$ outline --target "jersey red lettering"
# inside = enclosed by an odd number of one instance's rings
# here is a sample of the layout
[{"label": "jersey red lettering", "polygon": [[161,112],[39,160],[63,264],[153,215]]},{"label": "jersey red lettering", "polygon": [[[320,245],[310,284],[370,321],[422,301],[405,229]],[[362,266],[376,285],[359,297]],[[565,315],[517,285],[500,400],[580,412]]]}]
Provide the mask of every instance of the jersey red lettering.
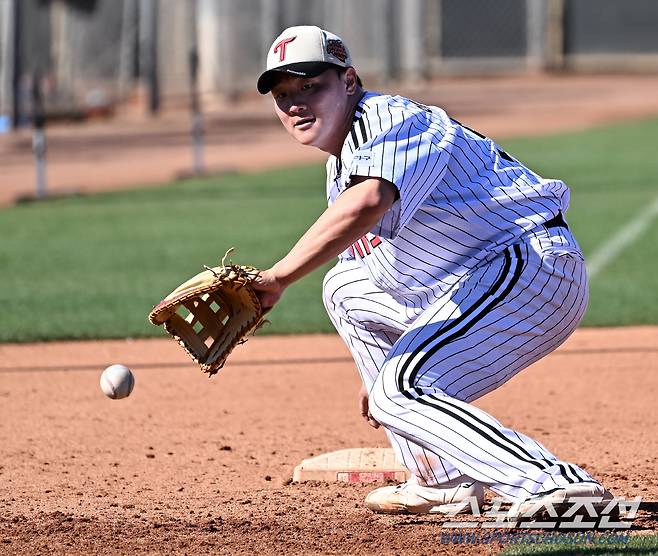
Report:
[{"label": "jersey red lettering", "polygon": [[353,256],[355,252],[358,253],[361,258],[371,254],[373,249],[382,243],[382,239],[378,236],[374,236],[371,238],[366,237],[368,236],[364,236],[357,241],[348,249]]},{"label": "jersey red lettering", "polygon": [[294,37],[285,38],[278,42],[274,47],[273,52],[275,53],[279,52],[279,61],[283,62],[285,60],[286,52],[286,48],[287,44],[293,41],[297,36],[292,36]]}]

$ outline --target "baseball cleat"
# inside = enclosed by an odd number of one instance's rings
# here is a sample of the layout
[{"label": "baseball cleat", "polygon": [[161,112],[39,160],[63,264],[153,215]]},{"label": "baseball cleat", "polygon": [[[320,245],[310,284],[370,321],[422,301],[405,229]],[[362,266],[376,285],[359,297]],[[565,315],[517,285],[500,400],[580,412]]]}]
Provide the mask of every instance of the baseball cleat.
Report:
[{"label": "baseball cleat", "polygon": [[538,519],[551,517],[551,509],[559,516],[578,502],[586,502],[597,511],[603,510],[613,498],[612,494],[597,482],[579,482],[549,491],[538,493],[519,503],[510,513],[511,518]]},{"label": "baseball cleat", "polygon": [[449,514],[466,513],[471,511],[473,500],[480,508],[484,499],[484,487],[475,481],[446,486],[439,485],[430,487],[419,486],[413,478],[408,481],[396,486],[381,487],[369,493],[365,500],[366,507],[376,513],[397,514],[423,514],[436,513]]}]

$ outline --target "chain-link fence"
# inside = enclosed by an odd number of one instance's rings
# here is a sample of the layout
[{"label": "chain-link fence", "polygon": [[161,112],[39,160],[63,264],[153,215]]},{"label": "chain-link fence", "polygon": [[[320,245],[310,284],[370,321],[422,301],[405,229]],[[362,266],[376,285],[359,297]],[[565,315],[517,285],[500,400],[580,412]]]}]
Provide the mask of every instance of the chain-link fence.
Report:
[{"label": "chain-link fence", "polygon": [[658,70],[658,2],[651,0],[336,0],[0,0],[0,115],[13,113],[19,123],[29,114],[31,79],[40,79],[50,112],[74,113],[107,108],[139,91],[146,91],[152,109],[188,93],[190,82],[190,53],[196,48],[199,56],[199,88],[204,93],[232,96],[252,92],[269,44],[284,27],[300,24],[315,24],[332,30],[347,40],[360,74],[371,84],[398,79],[427,79],[438,75],[519,71],[589,65],[600,69],[631,68]]}]

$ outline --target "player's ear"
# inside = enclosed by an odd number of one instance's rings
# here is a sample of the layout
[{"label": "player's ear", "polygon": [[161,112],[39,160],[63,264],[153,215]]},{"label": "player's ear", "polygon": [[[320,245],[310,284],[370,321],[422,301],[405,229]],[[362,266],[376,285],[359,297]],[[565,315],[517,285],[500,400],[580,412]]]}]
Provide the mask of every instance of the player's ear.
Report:
[{"label": "player's ear", "polygon": [[358,79],[356,71],[353,67],[348,67],[343,75],[343,81],[345,85],[346,91],[348,95],[353,95],[356,91],[358,87]]}]

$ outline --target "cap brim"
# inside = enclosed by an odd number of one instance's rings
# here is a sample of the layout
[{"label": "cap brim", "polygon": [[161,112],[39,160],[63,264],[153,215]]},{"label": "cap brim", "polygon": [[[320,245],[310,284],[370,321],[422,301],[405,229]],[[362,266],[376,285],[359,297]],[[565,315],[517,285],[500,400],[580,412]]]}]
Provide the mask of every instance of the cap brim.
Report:
[{"label": "cap brim", "polygon": [[332,67],[340,67],[335,64],[324,62],[300,62],[279,67],[266,71],[259,77],[257,85],[258,90],[261,94],[265,94],[269,93],[279,79],[285,74],[306,78],[315,77]]}]

